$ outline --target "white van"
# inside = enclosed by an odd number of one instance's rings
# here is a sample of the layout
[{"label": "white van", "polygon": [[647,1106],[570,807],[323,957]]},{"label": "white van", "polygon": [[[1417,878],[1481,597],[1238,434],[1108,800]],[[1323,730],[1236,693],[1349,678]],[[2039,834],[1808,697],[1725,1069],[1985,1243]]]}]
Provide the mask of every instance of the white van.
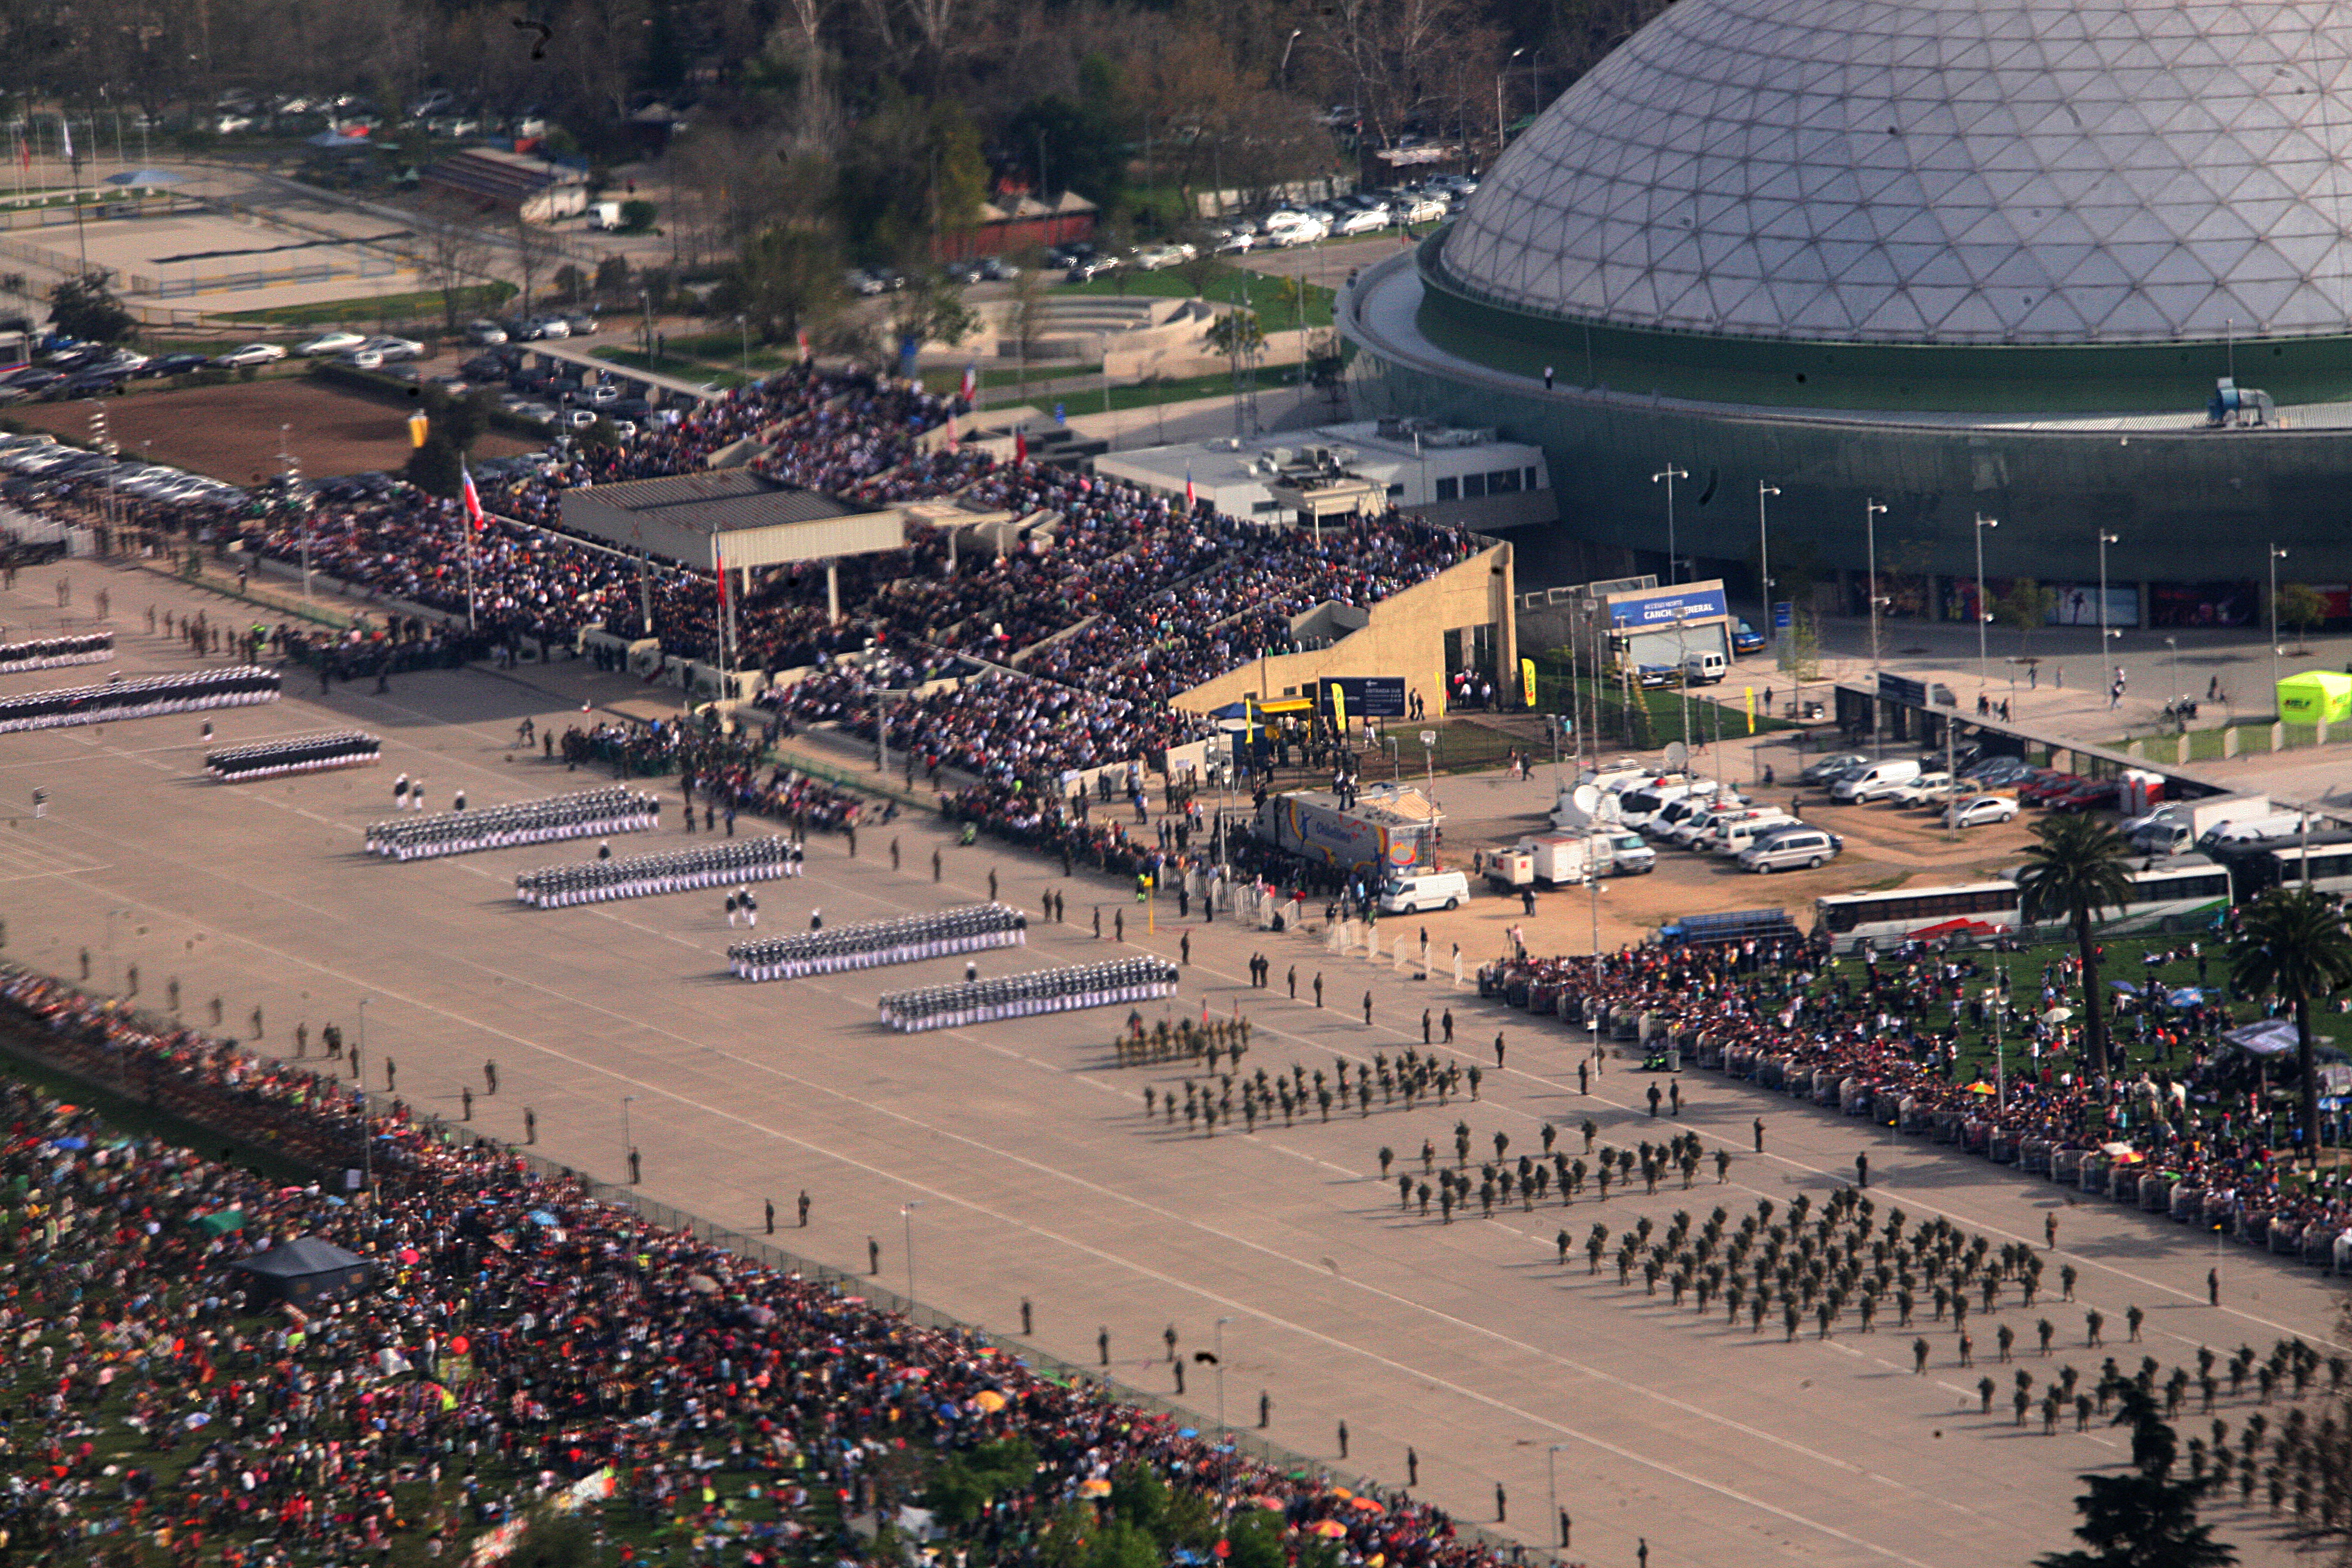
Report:
[{"label": "white van", "polygon": [[1468,900],[1470,892],[1467,876],[1460,870],[1433,871],[1404,873],[1383,884],[1379,905],[1383,912],[1397,914],[1413,914],[1428,909],[1454,910]]},{"label": "white van", "polygon": [[1916,779],[1923,771],[1916,759],[1896,760],[1889,759],[1873,763],[1840,779],[1832,788],[1832,799],[1852,804],[1865,804]]},{"label": "white van", "polygon": [[1777,808],[1768,808],[1719,825],[1709,837],[1705,846],[1719,855],[1736,857],[1762,837],[1790,826],[1794,819],[1786,811]]},{"label": "white van", "polygon": [[1709,650],[1686,653],[1682,663],[1685,685],[1719,684],[1727,675],[1727,661],[1723,654]]},{"label": "white van", "polygon": [[1806,826],[1790,826],[1784,824],[1749,845],[1738,858],[1740,865],[1761,875],[1788,868],[1814,868],[1827,862],[1843,849],[1842,838],[1825,829]]},{"label": "white van", "polygon": [[1619,797],[1619,820],[1627,826],[1642,829],[1668,805],[1690,796],[1708,797],[1714,794],[1717,786],[1714,781],[1696,781],[1650,785],[1627,791]]}]

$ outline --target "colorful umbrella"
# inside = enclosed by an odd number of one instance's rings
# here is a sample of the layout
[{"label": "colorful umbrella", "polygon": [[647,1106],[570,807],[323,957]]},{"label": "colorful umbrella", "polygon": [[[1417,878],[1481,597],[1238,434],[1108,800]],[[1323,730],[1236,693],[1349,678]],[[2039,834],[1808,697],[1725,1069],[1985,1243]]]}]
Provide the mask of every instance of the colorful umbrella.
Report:
[{"label": "colorful umbrella", "polygon": [[1309,1533],[1328,1538],[1337,1538],[1346,1535],[1346,1527],[1336,1521],[1328,1519],[1318,1521],[1307,1527]]}]

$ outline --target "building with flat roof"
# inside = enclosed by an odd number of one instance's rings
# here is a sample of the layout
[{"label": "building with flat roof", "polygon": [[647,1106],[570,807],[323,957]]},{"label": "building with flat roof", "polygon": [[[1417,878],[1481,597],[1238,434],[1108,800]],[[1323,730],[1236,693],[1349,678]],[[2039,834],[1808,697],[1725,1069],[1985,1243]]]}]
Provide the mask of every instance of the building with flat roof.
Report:
[{"label": "building with flat roof", "polygon": [[[2116,625],[2259,620],[2267,542],[2288,548],[2298,582],[2352,580],[2338,493],[2352,459],[2352,263],[2344,184],[2352,157],[2352,51],[2322,6],[2150,5],[2137,0],[1937,0],[1863,6],[1847,0],[1680,0],[1577,81],[1496,163],[1461,217],[1414,248],[1364,270],[1339,302],[1355,410],[1488,426],[1544,450],[1561,492],[1558,581],[1646,570],[1670,580],[1721,574],[1752,597],[1759,529],[1833,581],[1838,608],[1862,613],[1874,519],[1882,574],[1895,545],[1922,614],[1972,617],[1980,543],[1989,589],[2030,576],[2098,613],[2103,569],[2113,585],[2103,617]],[[1686,476],[1672,496],[1653,476]]]},{"label": "building with flat roof", "polygon": [[562,527],[622,550],[708,571],[721,558],[730,569],[783,564],[898,548],[904,541],[904,521],[898,509],[856,508],[823,493],[782,486],[746,468],[736,468],[569,489],[561,496]]},{"label": "building with flat roof", "polygon": [[[1104,454],[1094,458],[1097,471],[1171,498],[1184,497],[1188,487],[1223,513],[1274,523],[1394,509],[1414,511],[1433,522],[1484,532],[1556,521],[1549,468],[1540,447],[1499,438],[1492,428],[1463,428],[1423,419],[1389,418],[1336,424],[1238,441],[1231,437]],[[1352,482],[1344,508],[1324,511],[1308,502],[1309,493],[1329,496],[1341,474]]]}]

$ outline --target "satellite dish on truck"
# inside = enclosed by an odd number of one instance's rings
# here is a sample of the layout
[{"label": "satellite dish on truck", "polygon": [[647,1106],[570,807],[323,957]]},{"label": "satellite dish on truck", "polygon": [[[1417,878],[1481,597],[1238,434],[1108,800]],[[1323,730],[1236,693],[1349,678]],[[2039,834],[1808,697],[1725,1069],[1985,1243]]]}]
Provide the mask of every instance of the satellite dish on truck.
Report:
[{"label": "satellite dish on truck", "polygon": [[1576,807],[1589,816],[1597,816],[1597,808],[1601,799],[1601,792],[1594,784],[1585,784],[1577,787],[1571,797]]},{"label": "satellite dish on truck", "polygon": [[1668,744],[1664,751],[1664,761],[1668,771],[1680,771],[1689,760],[1689,750],[1685,742],[1679,740]]}]

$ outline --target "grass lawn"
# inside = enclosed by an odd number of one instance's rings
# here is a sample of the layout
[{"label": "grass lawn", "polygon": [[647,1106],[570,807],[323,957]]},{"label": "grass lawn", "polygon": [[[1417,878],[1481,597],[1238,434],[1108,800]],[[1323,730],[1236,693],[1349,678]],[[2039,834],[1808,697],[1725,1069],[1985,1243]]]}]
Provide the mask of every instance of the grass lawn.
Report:
[{"label": "grass lawn", "polygon": [[[1296,307],[1281,300],[1274,289],[1286,279],[1221,258],[1211,264],[1202,287],[1194,288],[1191,267],[1148,272],[1123,268],[1078,285],[1055,283],[1049,298],[1076,296],[1203,298],[1215,304],[1238,304],[1244,273],[1250,308],[1257,311],[1265,330],[1277,331],[1299,326]],[[1318,284],[1306,285],[1304,325],[1313,330],[1331,327],[1334,290]]]},{"label": "grass lawn", "polygon": [[[443,292],[437,289],[382,295],[221,314],[215,320],[262,325],[302,326],[362,323],[441,313],[445,308]],[[457,292],[459,315],[499,309],[518,292],[515,285],[500,282],[469,287]]]}]

